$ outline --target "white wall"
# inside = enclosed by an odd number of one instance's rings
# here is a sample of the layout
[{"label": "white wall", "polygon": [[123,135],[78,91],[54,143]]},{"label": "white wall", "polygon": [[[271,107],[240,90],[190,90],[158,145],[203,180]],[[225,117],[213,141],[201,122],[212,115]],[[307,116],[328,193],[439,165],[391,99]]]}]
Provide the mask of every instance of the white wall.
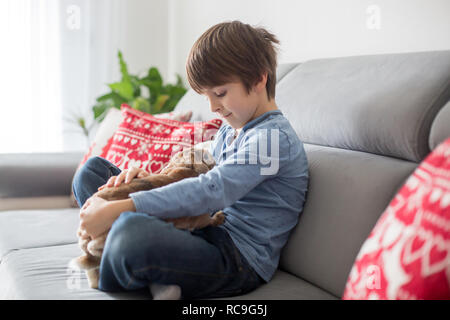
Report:
[{"label": "white wall", "polygon": [[246,23],[262,25],[277,35],[282,44],[278,63],[302,61],[315,58],[432,50],[450,50],[450,0],[444,0],[313,0],[226,0],[171,0],[169,13],[170,29],[174,31],[171,50],[175,53],[169,58],[169,74],[177,72],[185,76],[185,61],[193,42],[209,27],[222,21],[238,19]]},{"label": "white wall", "polygon": [[168,1],[164,0],[121,0],[123,3],[123,14],[121,17],[124,28],[121,41],[119,46],[123,51],[124,56],[129,65],[130,72],[135,73],[144,73],[152,66],[157,66],[162,74],[163,78],[167,76],[168,62]]},{"label": "white wall", "polygon": [[[164,77],[167,77],[168,63],[168,2],[163,0],[60,0],[59,5],[60,14],[61,50],[61,80],[63,120],[63,151],[85,150],[90,143],[76,123],[67,119],[82,116],[87,120],[88,126],[93,123],[92,107],[96,102],[96,98],[110,91],[106,83],[120,81],[121,78],[117,53],[120,48],[130,73],[144,75],[148,70],[150,66],[157,66]],[[79,25],[71,27],[73,14],[70,8],[74,6],[79,10]],[[90,133],[91,140],[95,135],[95,126]]]}]

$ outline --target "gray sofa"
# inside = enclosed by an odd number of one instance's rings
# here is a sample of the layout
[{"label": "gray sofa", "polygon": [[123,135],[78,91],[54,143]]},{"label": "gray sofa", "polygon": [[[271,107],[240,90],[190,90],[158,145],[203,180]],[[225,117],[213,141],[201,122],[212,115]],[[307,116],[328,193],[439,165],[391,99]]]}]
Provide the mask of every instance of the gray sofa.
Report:
[{"label": "gray sofa", "polygon": [[[383,211],[406,179],[433,148],[450,135],[450,51],[364,56],[314,60],[301,63],[281,65],[278,70],[277,104],[291,122],[300,138],[305,144],[310,170],[310,180],[305,206],[298,223],[282,253],[279,269],[271,281],[251,293],[232,299],[339,299],[342,295],[348,275],[358,251]],[[152,298],[146,290],[135,292],[110,294],[90,289],[83,274],[75,273],[68,268],[68,260],[80,254],[75,233],[78,225],[78,210],[70,207],[69,195],[72,176],[81,158],[81,153],[65,154],[13,154],[0,156],[0,299],[147,299]],[[213,118],[206,101],[190,90],[177,105],[178,110],[194,109],[194,120]]]}]

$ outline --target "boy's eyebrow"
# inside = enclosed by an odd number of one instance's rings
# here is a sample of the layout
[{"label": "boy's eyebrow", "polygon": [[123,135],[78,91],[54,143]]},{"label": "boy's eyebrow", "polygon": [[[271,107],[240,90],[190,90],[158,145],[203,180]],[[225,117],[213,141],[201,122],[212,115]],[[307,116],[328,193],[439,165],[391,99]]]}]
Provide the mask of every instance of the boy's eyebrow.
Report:
[{"label": "boy's eyebrow", "polygon": [[213,87],[205,88],[200,91],[202,93],[200,94],[205,94],[205,92],[212,91],[219,89],[224,89],[223,87],[227,86],[226,85],[226,84],[222,85],[221,85]]}]

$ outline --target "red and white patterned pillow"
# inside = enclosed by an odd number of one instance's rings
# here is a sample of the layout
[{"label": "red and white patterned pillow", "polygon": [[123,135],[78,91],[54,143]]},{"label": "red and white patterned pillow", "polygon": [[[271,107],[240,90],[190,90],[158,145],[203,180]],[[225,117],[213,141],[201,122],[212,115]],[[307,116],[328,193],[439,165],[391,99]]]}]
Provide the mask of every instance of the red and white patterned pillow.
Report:
[{"label": "red and white patterned pillow", "polygon": [[418,167],[405,183],[384,212],[360,250],[349,276],[342,299],[450,299],[450,138],[438,146]]},{"label": "red and white patterned pillow", "polygon": [[190,147],[198,143],[211,140],[214,136],[222,124],[222,120],[218,119],[207,121],[191,123],[174,120],[158,118],[140,111],[133,109],[124,103],[121,108],[123,116],[123,120],[116,131],[110,144],[105,158],[123,170],[133,166],[142,168],[151,173],[158,173],[167,163],[174,154],[182,150],[186,147]]},{"label": "red and white patterned pillow", "polygon": [[[95,156],[99,156],[105,158],[112,142],[113,135],[119,127],[119,126],[123,121],[123,115],[121,111],[115,108],[111,108],[108,112],[105,118],[100,125],[97,131],[94,139],[91,144],[89,149],[82,159],[78,167],[79,168],[91,157]],[[162,113],[153,116],[158,118],[175,120],[183,122],[189,122],[192,116],[192,111],[188,111],[184,112],[176,112]]]}]

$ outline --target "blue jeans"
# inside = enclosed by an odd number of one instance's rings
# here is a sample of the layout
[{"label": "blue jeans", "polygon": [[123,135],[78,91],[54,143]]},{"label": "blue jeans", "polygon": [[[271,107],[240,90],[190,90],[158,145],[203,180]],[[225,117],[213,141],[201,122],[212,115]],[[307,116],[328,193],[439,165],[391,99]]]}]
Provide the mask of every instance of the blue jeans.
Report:
[{"label": "blue jeans", "polygon": [[[137,290],[147,287],[152,283],[164,284],[168,285],[175,284],[181,287],[182,298],[210,298],[240,295],[254,290],[264,282],[249,264],[236,247],[224,227],[207,227],[203,229],[191,231],[177,229],[171,224],[145,213],[129,212],[123,212],[113,224],[109,232],[101,260],[100,269],[99,289],[105,291]],[[80,208],[88,198],[97,191],[98,187],[106,183],[109,178],[118,174],[122,171],[104,158],[94,157],[89,159],[75,175],[73,183],[73,192]]]}]

